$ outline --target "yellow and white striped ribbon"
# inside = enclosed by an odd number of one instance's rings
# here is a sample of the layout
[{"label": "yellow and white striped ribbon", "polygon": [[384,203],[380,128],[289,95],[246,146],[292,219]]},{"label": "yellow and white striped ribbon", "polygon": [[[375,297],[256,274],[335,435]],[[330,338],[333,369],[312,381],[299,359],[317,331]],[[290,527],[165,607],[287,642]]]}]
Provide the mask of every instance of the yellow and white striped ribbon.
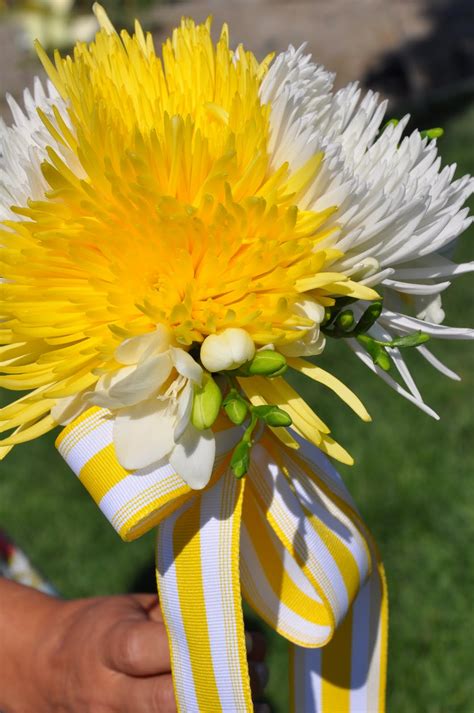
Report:
[{"label": "yellow and white striped ribbon", "polygon": [[220,423],[216,435],[218,457],[211,483],[202,491],[192,491],[168,465],[129,473],[119,465],[113,449],[111,416],[104,409],[92,408],[71,424],[58,436],[58,449],[124,540],[131,540],[158,525],[157,575],[161,604],[170,640],[173,676],[179,710],[184,713],[245,713],[253,710],[247,668],[240,592],[265,621],[290,642],[290,674],[292,709],[296,713],[384,713],[387,635],[387,597],[383,569],[371,537],[360,518],[341,479],[324,455],[301,438],[299,452],[284,448],[269,431],[253,448],[251,468],[244,481],[236,481],[228,466],[230,453],[240,437],[239,429]]},{"label": "yellow and white striped ribbon", "polygon": [[175,688],[181,711],[192,713],[222,711],[226,713],[242,713],[253,710],[248,676],[238,567],[239,557],[240,517],[245,483],[237,481],[228,470],[214,485],[191,503],[184,506],[158,527],[157,570],[160,598],[171,644]]}]

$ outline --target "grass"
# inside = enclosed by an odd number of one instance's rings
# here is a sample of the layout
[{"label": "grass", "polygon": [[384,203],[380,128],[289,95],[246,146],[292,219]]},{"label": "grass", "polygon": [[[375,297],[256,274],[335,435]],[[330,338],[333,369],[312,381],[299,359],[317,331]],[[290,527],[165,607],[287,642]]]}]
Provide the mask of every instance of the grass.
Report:
[{"label": "grass", "polygon": [[[371,424],[362,424],[333,397],[304,381],[306,396],[356,458],[356,467],[340,469],[380,547],[388,574],[390,601],[389,713],[466,713],[474,709],[473,593],[474,589],[474,508],[472,426],[473,351],[468,343],[437,343],[433,350],[462,375],[462,384],[451,383],[412,354],[410,362],[428,402],[441,413],[442,421],[435,422],[393,393],[353,358],[343,344],[333,344],[321,360],[321,365],[332,370],[362,397],[375,421]],[[16,448],[0,466],[0,521],[60,591],[68,597],[125,592],[152,586],[153,533],[130,545],[122,544],[80,485],[55,452],[51,435],[34,443]],[[446,123],[447,133],[440,145],[446,162],[459,161],[461,172],[474,172],[474,104]],[[271,677],[268,691],[274,711],[287,711],[286,644],[269,632]],[[473,292],[467,277],[460,278],[445,299],[449,323],[457,325],[472,323]],[[472,228],[464,237],[456,258],[472,260]]]}]

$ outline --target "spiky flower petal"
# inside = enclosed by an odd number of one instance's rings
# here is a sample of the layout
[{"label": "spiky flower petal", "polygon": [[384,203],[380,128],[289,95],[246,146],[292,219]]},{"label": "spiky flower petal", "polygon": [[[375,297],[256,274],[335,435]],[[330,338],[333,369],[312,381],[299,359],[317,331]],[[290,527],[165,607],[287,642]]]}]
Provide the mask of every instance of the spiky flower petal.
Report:
[{"label": "spiky flower petal", "polygon": [[[458,266],[441,254],[471,223],[465,201],[474,192],[474,181],[470,176],[454,179],[455,165],[442,168],[436,144],[418,131],[405,135],[409,117],[384,126],[386,106],[373,91],[363,95],[357,84],[351,84],[337,91],[333,89],[334,76],[311,61],[302,48],[290,49],[278,56],[261,84],[261,99],[271,104],[269,145],[272,152],[272,165],[277,166],[284,154],[294,173],[313,155],[322,152],[324,156],[320,171],[308,185],[300,203],[301,207],[318,211],[333,205],[338,205],[329,222],[340,229],[329,236],[322,244],[342,250],[343,255],[333,264],[353,279],[377,288],[384,298],[385,308],[379,321],[369,333],[388,338],[420,329],[439,338],[473,339],[474,331],[437,326],[444,318],[440,293],[449,286],[451,278],[474,269],[474,262]],[[403,389],[373,363],[359,343],[350,341],[357,355],[395,388],[426,410],[421,397],[398,350],[394,350],[394,361],[407,388]],[[450,372],[435,360],[425,346],[419,346],[419,352],[444,373]]]},{"label": "spiky flower petal", "polygon": [[[145,460],[169,454],[179,438],[191,438],[179,409],[192,377],[182,374],[186,354],[190,363],[203,340],[231,329],[244,331],[252,348],[271,343],[276,348],[301,341],[319,327],[300,306],[306,298],[325,307],[339,294],[371,299],[377,294],[331,267],[342,253],[330,247],[318,248],[336,229],[330,220],[335,204],[320,211],[305,209],[303,197],[321,166],[322,154],[313,154],[294,172],[285,159],[275,166],[269,146],[271,107],[261,99],[260,89],[271,58],[260,63],[241,47],[232,52],[225,26],[216,45],[211,40],[209,21],[201,26],[185,19],[157,57],[151,39],[137,23],[134,35],[117,34],[101,7],[96,9],[102,28],[91,45],[77,44],[71,59],[56,54],[52,63],[40,46],[38,51],[51,81],[46,93],[37,82],[34,97],[25,94],[25,114],[11,101],[15,126],[1,128],[0,187],[0,272],[5,280],[1,286],[0,386],[29,393],[0,412],[0,429],[15,431],[2,441],[4,450],[71,418],[91,403],[110,409],[116,420],[117,449],[125,467],[138,467],[120,435],[140,424],[160,434],[161,448],[147,444]],[[160,328],[169,333],[169,349],[156,342]]]},{"label": "spiky flower petal", "polygon": [[[45,91],[37,81],[33,96],[26,92],[24,112],[10,99],[14,126],[0,125],[0,373],[0,386],[28,393],[0,411],[0,431],[10,433],[0,444],[0,458],[15,444],[34,438],[93,404],[110,409],[117,453],[125,468],[144,468],[165,457],[193,487],[205,487],[212,469],[215,445],[209,426],[223,399],[218,387],[204,369],[235,371],[230,388],[252,420],[273,405],[280,420],[333,456],[350,463],[350,456],[330,437],[328,428],[281,377],[287,366],[328,385],[365,420],[369,417],[356,397],[330,375],[299,357],[317,355],[325,348],[326,316],[335,313],[336,336],[348,336],[355,317],[368,314],[367,303],[382,294],[386,309],[374,304],[368,335],[347,340],[358,356],[397,390],[429,412],[395,344],[389,352],[407,388],[376,367],[363,346],[420,330],[446,338],[471,338],[473,331],[444,328],[440,294],[454,276],[473,269],[471,265],[456,266],[441,253],[470,223],[464,203],[474,188],[471,178],[453,179],[454,167],[441,168],[435,143],[417,132],[404,136],[407,119],[381,129],[386,106],[370,91],[364,98],[355,84],[334,92],[332,75],[294,48],[260,62],[241,46],[231,51],[226,25],[215,45],[209,27],[184,19],[157,57],[151,38],[136,23],[135,34],[117,33],[101,7],[95,7],[101,29],[91,44],[77,44],[71,57],[49,57],[37,47],[50,81]],[[275,353],[283,367],[267,374],[251,369],[253,355]],[[438,369],[454,377],[420,342],[419,351]],[[298,445],[291,433],[280,427],[277,434],[290,448]],[[353,313],[337,315],[338,306],[353,301]],[[206,402],[206,384],[213,392]]]}]

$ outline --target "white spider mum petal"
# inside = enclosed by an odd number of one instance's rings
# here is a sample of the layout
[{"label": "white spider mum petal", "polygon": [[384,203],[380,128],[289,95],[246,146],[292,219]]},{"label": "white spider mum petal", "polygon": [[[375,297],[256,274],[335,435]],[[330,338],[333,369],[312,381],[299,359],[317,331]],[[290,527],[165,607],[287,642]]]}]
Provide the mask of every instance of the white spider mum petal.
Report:
[{"label": "white spider mum petal", "polygon": [[[261,84],[261,99],[271,104],[270,123],[270,146],[273,168],[287,161],[293,174],[319,152],[323,155],[319,169],[298,199],[300,208],[315,210],[338,207],[328,222],[339,228],[326,239],[326,246],[340,249],[344,255],[333,263],[333,268],[368,286],[376,286],[390,308],[380,319],[380,328],[396,336],[420,329],[435,337],[472,339],[472,331],[437,327],[444,317],[440,293],[450,285],[449,279],[474,269],[472,264],[456,265],[441,254],[472,222],[464,203],[474,191],[474,181],[470,176],[454,179],[455,166],[442,167],[435,141],[430,141],[417,131],[404,135],[409,117],[385,126],[386,102],[381,102],[377,94],[369,91],[364,95],[355,82],[337,91],[333,91],[333,76],[300,50],[291,47],[278,56]],[[396,365],[409,389],[412,401],[419,402],[419,395],[400,355],[396,355]],[[433,364],[433,358],[425,348],[420,353]]]},{"label": "white spider mum petal", "polygon": [[24,109],[9,95],[7,99],[14,123],[9,127],[0,118],[0,220],[17,220],[18,216],[11,210],[12,206],[25,206],[29,199],[36,200],[43,199],[49,187],[41,170],[41,164],[47,157],[48,146],[65,160],[72,171],[79,177],[85,175],[77,158],[64,144],[57,141],[48,130],[40,117],[38,110],[42,111],[48,120],[54,120],[54,106],[58,110],[62,117],[67,120],[67,106],[49,80],[44,87],[40,80],[35,78],[33,93],[26,89],[23,96]]}]

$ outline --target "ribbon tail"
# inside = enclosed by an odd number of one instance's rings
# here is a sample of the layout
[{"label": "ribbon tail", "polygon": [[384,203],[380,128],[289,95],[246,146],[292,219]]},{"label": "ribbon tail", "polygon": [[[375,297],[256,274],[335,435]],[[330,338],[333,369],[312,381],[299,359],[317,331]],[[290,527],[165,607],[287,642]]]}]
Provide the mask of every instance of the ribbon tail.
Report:
[{"label": "ribbon tail", "polygon": [[245,482],[237,480],[230,472],[226,472],[213,486],[182,506],[159,525],[157,547],[157,579],[161,605],[170,644],[174,687],[180,713],[248,713],[253,711],[247,663],[239,576],[240,530],[243,497]]},{"label": "ribbon tail", "polygon": [[308,649],[290,644],[290,712],[295,713],[385,713],[385,689],[387,658],[387,640],[388,618],[387,589],[383,566],[379,564],[360,591],[346,617],[327,646],[317,649]]},{"label": "ribbon tail", "polygon": [[271,626],[292,642],[290,676],[292,710],[296,713],[384,713],[387,635],[387,593],[384,575],[378,552],[372,537],[357,513],[340,477],[320,451],[302,441],[298,454],[282,448],[270,437],[264,437],[254,448],[244,506],[241,567],[244,594],[250,603]]}]

